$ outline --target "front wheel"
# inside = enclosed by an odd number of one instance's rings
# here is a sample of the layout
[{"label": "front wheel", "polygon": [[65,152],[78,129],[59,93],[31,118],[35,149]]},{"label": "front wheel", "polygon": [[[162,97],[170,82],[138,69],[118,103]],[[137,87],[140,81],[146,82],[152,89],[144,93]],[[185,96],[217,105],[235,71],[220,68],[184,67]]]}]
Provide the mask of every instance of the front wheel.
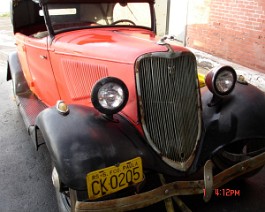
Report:
[{"label": "front wheel", "polygon": [[71,212],[70,194],[67,190],[67,192],[61,192],[56,189],[56,195],[57,201],[59,212]]},{"label": "front wheel", "polygon": [[[265,139],[256,139],[254,140],[250,139],[252,140],[247,140],[234,143],[229,145],[222,148],[214,155],[212,159],[214,163],[220,170],[224,170],[238,163],[265,152]],[[251,177],[255,175],[262,170],[263,166],[262,166],[242,176],[241,178],[247,178]]]},{"label": "front wheel", "polygon": [[71,193],[68,188],[63,188],[62,184],[60,181],[56,168],[53,165],[52,178],[53,184],[55,188],[55,190],[57,202],[59,212],[71,212],[71,199],[70,197]]}]

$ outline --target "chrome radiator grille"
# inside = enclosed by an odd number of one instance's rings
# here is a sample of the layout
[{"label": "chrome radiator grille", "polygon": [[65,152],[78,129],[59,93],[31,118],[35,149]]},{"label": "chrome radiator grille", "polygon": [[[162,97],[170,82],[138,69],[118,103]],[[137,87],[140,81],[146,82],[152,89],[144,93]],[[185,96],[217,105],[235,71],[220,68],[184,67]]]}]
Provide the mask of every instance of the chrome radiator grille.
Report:
[{"label": "chrome radiator grille", "polygon": [[153,53],[141,57],[137,62],[136,68],[137,84],[137,89],[138,93],[141,118],[146,137],[153,148],[172,166],[179,169],[186,170],[191,163],[194,151],[200,135],[201,116],[200,105],[200,96],[198,86],[196,60],[192,53],[175,54],[165,53]]}]

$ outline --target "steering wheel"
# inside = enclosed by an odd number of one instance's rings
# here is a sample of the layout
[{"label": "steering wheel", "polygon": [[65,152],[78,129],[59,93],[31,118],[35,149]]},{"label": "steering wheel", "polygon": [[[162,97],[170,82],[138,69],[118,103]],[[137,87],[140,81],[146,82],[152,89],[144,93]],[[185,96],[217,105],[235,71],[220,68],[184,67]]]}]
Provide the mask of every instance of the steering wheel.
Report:
[{"label": "steering wheel", "polygon": [[115,25],[119,23],[126,22],[130,23],[135,26],[136,24],[132,21],[128,19],[121,19],[116,21],[115,21],[110,25]]}]

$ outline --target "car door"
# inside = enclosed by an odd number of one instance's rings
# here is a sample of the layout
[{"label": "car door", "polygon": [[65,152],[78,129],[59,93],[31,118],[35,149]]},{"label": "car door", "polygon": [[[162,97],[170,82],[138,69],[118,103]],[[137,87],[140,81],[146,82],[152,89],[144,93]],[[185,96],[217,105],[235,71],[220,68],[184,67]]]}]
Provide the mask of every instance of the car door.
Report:
[{"label": "car door", "polygon": [[25,39],[25,46],[27,58],[28,65],[31,75],[32,80],[30,84],[31,89],[37,96],[41,100],[47,105],[50,106],[55,105],[57,100],[61,99],[60,98],[57,87],[53,72],[49,55],[47,48],[47,43],[48,37],[40,38],[35,38],[28,35]]}]

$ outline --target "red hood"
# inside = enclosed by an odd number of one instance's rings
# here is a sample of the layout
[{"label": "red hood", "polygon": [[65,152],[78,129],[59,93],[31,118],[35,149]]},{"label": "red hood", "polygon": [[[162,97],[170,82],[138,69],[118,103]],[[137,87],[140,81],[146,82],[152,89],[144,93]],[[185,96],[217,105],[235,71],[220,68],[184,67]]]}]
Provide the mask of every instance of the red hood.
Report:
[{"label": "red hood", "polygon": [[166,51],[168,50],[165,46],[157,45],[157,39],[154,34],[148,30],[131,28],[132,29],[116,28],[99,28],[97,29],[90,29],[68,32],[57,35],[53,43],[53,47],[56,52],[71,54],[103,60],[117,61],[123,63],[134,63],[137,58],[141,55],[146,53],[158,51]]}]

